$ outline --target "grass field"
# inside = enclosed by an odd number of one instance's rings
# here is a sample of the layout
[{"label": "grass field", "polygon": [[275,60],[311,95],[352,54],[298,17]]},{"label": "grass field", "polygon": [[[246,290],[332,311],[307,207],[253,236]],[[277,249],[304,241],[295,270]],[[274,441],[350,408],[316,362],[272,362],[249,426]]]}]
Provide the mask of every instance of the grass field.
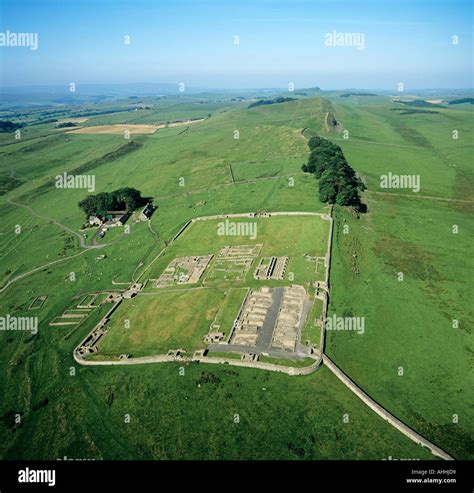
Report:
[{"label": "grass field", "polygon": [[[188,353],[205,348],[204,337],[209,331],[210,325],[216,314],[220,304],[224,298],[223,292],[217,289],[199,289],[195,290],[161,292],[157,295],[143,295],[123,302],[119,308],[114,314],[109,331],[99,346],[100,353],[106,356],[129,354],[134,357],[145,356],[167,353],[169,349],[185,349]],[[129,321],[129,327],[125,325],[125,320]]]},{"label": "grass field", "polygon": [[[0,267],[2,285],[38,267],[35,272],[13,282],[0,296],[0,312],[22,316],[35,296],[49,296],[39,311],[39,334],[0,332],[0,458],[15,458],[202,459],[352,459],[427,458],[431,456],[382,420],[345,388],[325,367],[308,377],[293,377],[250,369],[190,364],[182,377],[177,363],[117,368],[79,367],[71,353],[99,319],[99,309],[78,327],[49,327],[49,322],[69,308],[75,295],[120,288],[139,276],[156,277],[175,255],[213,253],[231,238],[208,234],[211,223],[195,222],[177,242],[168,243],[189,219],[214,214],[259,211],[328,211],[317,199],[317,181],[300,171],[309,151],[301,130],[307,128],[339,143],[349,163],[366,180],[368,213],[357,219],[348,211],[336,207],[330,285],[330,314],[365,316],[365,334],[329,332],[326,352],[352,379],[390,411],[457,458],[472,458],[473,417],[468,398],[472,379],[472,288],[470,283],[473,185],[472,147],[473,137],[472,108],[464,106],[437,109],[438,114],[402,114],[389,99],[381,96],[352,100],[335,95],[327,99],[319,97],[247,109],[248,104],[205,98],[203,105],[191,98],[142,102],[160,105],[152,110],[125,111],[126,104],[103,105],[107,114],[88,117],[86,125],[156,124],[186,118],[208,118],[193,126],[161,129],[153,134],[132,136],[71,134],[48,124],[25,127],[21,141],[3,133],[0,137],[0,209],[3,221],[0,230]],[[149,223],[134,224],[129,235],[118,237],[99,250],[81,248],[78,237],[59,225],[78,231],[85,219],[76,204],[88,194],[86,190],[54,188],[54,176],[63,172],[95,175],[96,193],[128,186],[138,188],[159,206]],[[139,310],[145,299],[165,311],[167,320],[181,318],[188,333],[169,334],[169,324],[156,318],[161,338],[144,322],[144,345],[126,353],[145,354],[161,344],[163,349],[176,348],[185,340],[197,343],[218,313],[207,303],[224,300],[226,286],[196,291],[139,296],[131,300],[128,312],[136,311],[136,320],[156,317],[151,305]],[[260,256],[294,251],[298,260],[287,269],[306,283],[314,264],[303,259],[304,253],[326,254],[328,221],[308,217],[260,219],[257,241],[264,244]],[[380,175],[387,172],[420,174],[421,192],[379,189]],[[350,136],[324,131],[324,114],[331,110]],[[134,332],[126,333],[118,324],[114,351],[127,345]],[[172,311],[170,299],[193,306],[192,310]],[[166,253],[146,269],[163,247]],[[195,296],[201,296],[205,310],[200,310]],[[21,424],[14,425],[14,414],[21,414]],[[453,127],[459,130],[459,140],[452,139]],[[452,328],[452,319],[460,320],[459,329]],[[124,414],[131,414],[131,423],[124,423]],[[404,272],[404,281],[397,281],[397,273]],[[459,225],[459,234],[452,234],[453,225]],[[30,211],[7,200],[32,207]],[[98,254],[107,254],[99,263],[95,259]]]},{"label": "grass field", "polygon": [[[167,353],[170,349],[185,349],[189,353],[206,348],[203,338],[215,323],[223,326],[219,330],[228,336],[238,313],[248,287],[275,286],[295,283],[305,285],[309,289],[313,281],[324,279],[324,268],[315,273],[315,264],[305,259],[305,255],[324,256],[327,249],[328,222],[317,216],[277,216],[268,218],[230,218],[237,223],[253,222],[256,226],[255,238],[240,236],[218,235],[220,219],[202,220],[191,223],[161,257],[151,263],[151,267],[142,274],[141,281],[150,280],[144,293],[131,300],[125,300],[114,314],[107,334],[99,345],[99,353],[106,357],[127,354],[138,357]],[[171,261],[179,257],[205,255],[215,255],[197,284],[177,284],[163,288],[155,288],[155,281]],[[217,264],[219,251],[225,245],[244,245],[257,246],[256,255],[247,271],[240,274],[241,280],[232,272],[215,271],[219,268],[235,269],[232,264]],[[261,257],[286,255],[290,258],[284,279],[279,281],[263,281],[254,279],[254,271]]]},{"label": "grass field", "polygon": [[225,291],[225,297],[214,320],[212,325],[214,331],[220,331],[224,333],[225,339],[229,336],[236,317],[248,291],[246,288],[231,288]]},{"label": "grass field", "polygon": [[[328,332],[327,351],[333,360],[379,402],[417,430],[460,458],[472,457],[473,413],[468,401],[469,389],[472,385],[472,327],[474,316],[471,302],[473,291],[469,273],[473,267],[472,257],[468,253],[474,232],[471,219],[474,205],[463,200],[472,200],[473,138],[472,110],[443,110],[438,115],[394,115],[390,110],[391,103],[374,106],[336,104],[337,115],[350,131],[350,139],[338,141],[348,159],[368,182],[368,192],[364,195],[370,212],[358,221],[341,209],[337,209],[332,262],[330,314],[365,317],[365,333]],[[380,174],[398,170],[421,175],[422,190],[418,193],[390,189],[387,194],[377,194]],[[461,129],[461,141],[450,138],[453,127]],[[456,199],[452,203],[422,196]],[[459,226],[459,233],[453,234],[453,225]],[[453,320],[459,320],[459,328],[453,328]],[[349,226],[349,234],[344,234],[343,225]],[[399,145],[417,146],[413,150]],[[398,280],[399,272],[403,273],[403,281]]]},{"label": "grass field", "polygon": [[306,345],[309,340],[309,345],[312,345],[316,347],[320,347],[321,327],[316,324],[317,320],[321,319],[323,307],[323,302],[319,299],[315,299],[312,306],[307,316],[307,319],[302,329],[301,334],[301,343]]},{"label": "grass field", "polygon": [[[252,245],[263,245],[241,284],[248,286],[260,286],[262,282],[254,279],[254,271],[262,257],[274,256],[290,256],[285,279],[281,281],[268,281],[267,285],[278,285],[287,284],[291,274],[292,283],[306,284],[315,280],[323,280],[325,276],[325,271],[323,267],[316,273],[314,263],[306,260],[305,255],[322,256],[326,255],[329,227],[329,222],[317,216],[275,216],[268,218],[229,218],[229,221],[237,223],[255,223],[256,233],[255,239],[244,236],[218,235],[219,225],[225,219],[217,219],[197,221],[191,224],[184,232],[151,267],[144,275],[145,278],[156,279],[173,258],[185,256],[213,254],[217,255],[220,249],[225,246]],[[229,286],[229,281],[212,278],[214,258],[201,280],[204,285],[224,287]]]}]

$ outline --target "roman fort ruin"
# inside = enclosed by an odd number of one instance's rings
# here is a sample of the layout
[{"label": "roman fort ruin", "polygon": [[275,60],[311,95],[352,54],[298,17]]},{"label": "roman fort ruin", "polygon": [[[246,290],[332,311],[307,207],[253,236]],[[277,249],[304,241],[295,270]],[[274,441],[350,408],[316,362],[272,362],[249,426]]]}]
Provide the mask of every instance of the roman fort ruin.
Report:
[{"label": "roman fort ruin", "polygon": [[[110,307],[76,349],[74,355],[76,361],[85,364],[123,364],[144,361],[196,361],[234,364],[238,361],[247,366],[254,366],[282,371],[283,366],[272,363],[272,357],[276,361],[288,361],[288,368],[295,362],[310,361],[311,371],[317,368],[316,361],[320,362],[321,354],[319,347],[302,337],[303,327],[309,323],[322,331],[322,320],[310,319],[309,315],[316,300],[325,301],[327,294],[326,281],[320,278],[328,272],[317,267],[322,263],[327,267],[328,258],[300,253],[295,258],[290,247],[287,254],[272,254],[272,243],[254,242],[221,246],[204,254],[171,256],[166,266],[157,268],[158,278],[148,277],[142,280],[133,282],[125,288],[107,292],[98,292],[77,296],[73,304],[51,321],[50,325],[68,325],[73,329],[86,321],[101,306],[110,302]],[[134,356],[133,345],[123,354],[115,354],[108,352],[105,361],[101,356],[101,344],[111,331],[119,330],[114,320],[120,320],[120,314],[135,304],[135,300],[157,299],[161,293],[171,292],[187,294],[191,291],[207,290],[224,290],[224,297],[218,304],[206,306],[206,310],[215,310],[215,316],[207,322],[207,331],[203,330],[199,340],[188,345],[182,338],[180,345],[171,345],[159,354],[142,357]],[[305,267],[308,261],[314,262],[314,278],[308,277],[304,284],[295,282],[288,271],[293,259]],[[173,330],[180,332],[187,327],[176,326]],[[185,225],[175,238],[180,237],[187,228]],[[149,312],[154,317],[160,318],[160,312]],[[233,300],[228,302],[229,294],[233,289]],[[194,221],[205,221],[207,218],[198,218]],[[272,220],[269,213],[264,220]],[[260,252],[267,247],[265,256]]]}]

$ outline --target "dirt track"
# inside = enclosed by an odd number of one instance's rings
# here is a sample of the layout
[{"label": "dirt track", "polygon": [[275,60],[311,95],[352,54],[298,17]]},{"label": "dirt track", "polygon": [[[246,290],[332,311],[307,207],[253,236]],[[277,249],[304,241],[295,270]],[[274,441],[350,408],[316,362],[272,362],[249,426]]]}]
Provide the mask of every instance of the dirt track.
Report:
[{"label": "dirt track", "polygon": [[27,209],[31,214],[39,218],[46,220],[50,223],[54,224],[71,234],[79,238],[80,246],[83,250],[73,255],[55,260],[34,268],[7,281],[4,286],[0,288],[0,293],[4,292],[12,284],[30,275],[56,264],[76,257],[85,253],[89,250],[96,249],[100,249],[112,244],[127,236],[125,232],[116,238],[112,242],[95,245],[85,245],[85,238],[80,234],[63,224],[54,219],[43,216],[37,213],[30,207],[13,201],[7,198],[7,202],[13,205]]}]

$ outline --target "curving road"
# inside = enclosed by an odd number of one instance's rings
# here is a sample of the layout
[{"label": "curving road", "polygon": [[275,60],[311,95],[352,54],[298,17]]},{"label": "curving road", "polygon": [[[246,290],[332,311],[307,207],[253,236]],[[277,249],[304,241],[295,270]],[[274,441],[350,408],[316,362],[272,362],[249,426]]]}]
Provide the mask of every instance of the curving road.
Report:
[{"label": "curving road", "polygon": [[27,209],[31,214],[37,217],[45,220],[51,223],[56,225],[62,229],[77,237],[79,239],[81,248],[88,249],[97,249],[105,247],[108,244],[96,245],[85,245],[85,238],[79,233],[73,230],[67,226],[54,219],[41,215],[36,212],[30,207],[26,205],[18,203],[10,199],[7,199],[7,202],[13,205]]},{"label": "curving road", "polygon": [[0,289],[0,293],[4,292],[8,287],[19,280],[53,265],[76,257],[83,254],[89,250],[100,249],[113,244],[128,235],[124,233],[113,240],[112,242],[108,243],[89,245],[85,245],[85,239],[82,235],[56,220],[36,213],[32,208],[26,205],[18,203],[8,198],[7,202],[13,205],[27,209],[34,216],[45,220],[57,226],[75,236],[79,239],[80,245],[83,251],[70,256],[59,259],[34,268],[22,274],[16,276],[11,279]]}]

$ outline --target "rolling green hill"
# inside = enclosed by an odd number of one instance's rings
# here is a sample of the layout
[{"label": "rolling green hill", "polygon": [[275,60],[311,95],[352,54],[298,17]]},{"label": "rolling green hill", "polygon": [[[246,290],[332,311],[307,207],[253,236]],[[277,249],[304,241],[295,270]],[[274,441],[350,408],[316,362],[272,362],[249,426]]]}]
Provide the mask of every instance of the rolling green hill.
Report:
[{"label": "rolling green hill", "polygon": [[[309,153],[306,136],[312,132],[339,143],[347,160],[368,186],[363,198],[369,212],[357,218],[347,209],[336,208],[332,262],[330,313],[366,316],[366,334],[328,333],[327,353],[350,377],[391,412],[458,458],[472,458],[472,412],[468,407],[472,314],[468,284],[472,261],[469,256],[474,179],[472,157],[473,128],[471,107],[436,108],[439,114],[398,114],[388,98],[315,97],[247,109],[248,101],[175,99],[152,110],[123,111],[92,117],[84,124],[150,123],[202,116],[210,118],[191,126],[159,129],[154,134],[137,136],[70,134],[49,124],[26,127],[23,140],[15,141],[11,134],[0,134],[0,175],[19,182],[0,196],[0,287],[12,282],[0,295],[1,314],[32,314],[26,309],[36,296],[48,295],[45,305],[33,314],[39,317],[39,335],[0,332],[0,458],[190,459],[371,459],[432,457],[374,414],[325,368],[307,377],[292,377],[256,370],[189,364],[181,377],[178,363],[111,368],[82,368],[73,361],[72,351],[92,328],[93,318],[76,328],[50,327],[49,322],[66,308],[76,294],[121,287],[113,282],[131,282],[190,218],[213,214],[258,211],[328,211],[317,199],[317,181],[300,170]],[[106,234],[100,251],[82,248],[77,234],[85,219],[77,203],[87,195],[87,190],[54,188],[54,176],[61,172],[95,174],[96,193],[129,186],[152,198],[158,207],[150,222],[133,225],[129,235]],[[379,190],[380,175],[386,172],[420,174],[422,191]],[[331,112],[350,136],[325,128],[326,113]],[[460,320],[460,329],[452,329],[452,319]],[[452,129],[459,130],[459,140],[452,139]],[[459,225],[459,234],[452,234],[452,224]],[[90,231],[84,245],[91,246]],[[396,281],[401,270],[405,281]],[[97,263],[98,253],[107,257]]]}]

